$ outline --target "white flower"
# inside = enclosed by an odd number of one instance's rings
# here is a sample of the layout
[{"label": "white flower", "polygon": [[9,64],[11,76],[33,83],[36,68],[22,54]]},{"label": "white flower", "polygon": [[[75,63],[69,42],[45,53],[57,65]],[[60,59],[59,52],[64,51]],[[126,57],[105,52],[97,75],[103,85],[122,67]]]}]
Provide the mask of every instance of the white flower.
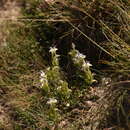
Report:
[{"label": "white flower", "polygon": [[66,106],[69,107],[70,105],[70,103],[67,103]]},{"label": "white flower", "polygon": [[79,57],[83,59],[87,57],[86,56],[80,53],[79,52]]},{"label": "white flower", "polygon": [[92,63],[91,65],[88,61],[86,64],[87,68],[88,67],[92,66]]},{"label": "white flower", "polygon": [[46,75],[42,70],[40,76],[40,81],[41,83],[46,82],[47,82],[47,76]]},{"label": "white flower", "polygon": [[44,71],[41,71],[40,77],[41,76],[42,77],[46,77],[46,75]]},{"label": "white flower", "polygon": [[51,68],[49,67],[45,70],[49,71]]},{"label": "white flower", "polygon": [[89,68],[89,67],[93,65],[88,62],[86,62],[84,61],[82,65],[83,69]]},{"label": "white flower", "polygon": [[49,53],[50,52],[51,53],[55,53],[58,49],[55,47],[50,47]]},{"label": "white flower", "polygon": [[41,71],[40,78],[40,82],[42,87],[47,84],[48,84],[47,76],[46,76],[45,72]]},{"label": "white flower", "polygon": [[60,85],[57,89],[57,90],[61,90],[62,87]]},{"label": "white flower", "polygon": [[86,56],[80,53],[77,53],[75,57],[83,59],[87,58],[86,57]]},{"label": "white flower", "polygon": [[58,103],[56,102],[58,101],[54,98],[50,98],[47,102],[47,104],[51,104],[50,105]]}]

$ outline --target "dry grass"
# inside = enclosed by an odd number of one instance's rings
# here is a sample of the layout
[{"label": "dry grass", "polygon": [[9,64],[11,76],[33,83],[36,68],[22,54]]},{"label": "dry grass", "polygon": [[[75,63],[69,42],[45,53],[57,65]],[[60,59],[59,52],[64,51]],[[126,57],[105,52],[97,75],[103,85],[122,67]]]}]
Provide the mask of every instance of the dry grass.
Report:
[{"label": "dry grass", "polygon": [[[57,46],[61,55],[63,70],[71,70],[70,66],[66,62],[64,58],[68,57],[66,51],[68,52],[71,47],[71,43],[74,42],[80,51],[87,55],[87,58],[93,63],[95,68],[99,68],[103,72],[102,66],[107,65],[109,66],[104,71],[105,75],[111,74],[110,77],[114,76],[113,80],[124,80],[129,79],[129,44],[130,39],[129,36],[129,21],[130,23],[129,14],[129,4],[118,0],[113,1],[109,0],[101,2],[97,0],[89,1],[80,1],[72,0],[73,4],[69,1],[61,1],[48,5],[44,3],[38,4],[35,11],[39,11],[41,16],[35,16],[39,14],[37,13],[33,16],[26,16],[22,17],[19,13],[19,8],[12,4],[7,6],[8,10],[0,11],[0,25],[3,29],[0,33],[1,45],[5,42],[9,43],[1,48],[0,49],[0,115],[0,129],[14,130],[25,129],[59,129],[70,129],[74,130],[79,129],[89,129],[88,126],[94,127],[93,124],[95,120],[99,123],[100,129],[113,127],[118,129],[122,116],[119,118],[119,122],[112,121],[113,117],[111,114],[116,109],[113,105],[118,104],[117,115],[123,112],[122,107],[122,101],[123,95],[128,89],[124,90],[123,88],[114,89],[101,85],[101,88],[92,87],[86,92],[84,94],[74,107],[62,111],[62,119],[56,124],[52,126],[47,117],[47,106],[45,105],[46,101],[44,94],[39,88],[39,72],[45,68],[47,63],[45,55],[50,56],[43,54],[45,59],[39,54],[39,48],[35,43],[41,39],[41,44],[43,48],[43,52],[45,53],[49,46],[53,44]],[[47,32],[48,39],[43,37],[44,31],[42,24],[51,26],[55,37],[51,37]],[[68,73],[68,80],[72,78],[70,73]],[[127,120],[123,125],[125,130]],[[114,77],[119,75],[119,79]],[[103,76],[99,74],[97,77]],[[3,24],[2,22],[8,20]],[[21,16],[18,19],[17,16]],[[46,8],[42,9],[46,6]]]}]

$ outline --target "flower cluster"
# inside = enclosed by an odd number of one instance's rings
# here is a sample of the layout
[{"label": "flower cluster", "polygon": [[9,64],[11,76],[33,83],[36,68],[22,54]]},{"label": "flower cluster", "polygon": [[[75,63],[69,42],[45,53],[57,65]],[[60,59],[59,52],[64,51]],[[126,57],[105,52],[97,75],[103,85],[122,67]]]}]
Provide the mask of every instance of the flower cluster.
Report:
[{"label": "flower cluster", "polygon": [[61,78],[62,76],[63,78],[59,65],[59,58],[58,60],[59,55],[55,52],[58,50],[56,47],[50,47],[50,51],[49,52],[51,53],[52,61],[52,65],[49,71],[48,72],[48,76],[50,80],[51,84],[53,84],[53,92],[55,89],[56,95],[56,96],[60,97],[60,99],[64,100],[66,97],[66,99],[69,98],[70,94],[70,89],[68,87],[68,83]]},{"label": "flower cluster", "polygon": [[58,49],[55,47],[50,47],[50,50],[49,51],[51,55],[51,62],[52,60],[51,66],[46,69],[44,73],[42,70],[40,73],[40,78],[41,88],[46,92],[48,100],[47,103],[50,107],[50,111],[49,111],[50,113],[49,114],[52,119],[52,117],[54,118],[56,117],[57,109],[57,104],[62,101],[63,104],[68,104],[65,106],[67,107],[69,103],[68,101],[70,97],[71,93],[71,89],[68,88],[68,83],[61,77],[63,77],[59,64],[59,55],[56,53]]},{"label": "flower cluster", "polygon": [[55,47],[50,47],[49,53],[50,51],[52,58],[52,66],[59,66],[59,62],[58,58],[59,56],[56,52],[58,49]]},{"label": "flower cluster", "polygon": [[[89,63],[91,62],[85,61],[86,56],[81,53],[77,50],[76,51],[75,46],[76,45],[72,44],[72,49],[69,54],[71,55],[72,59],[73,62],[76,67],[79,68],[80,71],[84,73],[81,73],[81,77],[83,77],[86,83],[89,84],[90,84],[95,81],[93,78],[93,74],[91,73],[90,68],[90,67],[93,65]],[[80,76],[80,73],[79,74]]]},{"label": "flower cluster", "polygon": [[54,98],[50,98],[47,102],[47,104],[52,105],[56,104],[57,102],[58,101]]},{"label": "flower cluster", "polygon": [[[44,72],[42,70],[40,73],[40,77],[41,89],[43,89],[46,93],[46,95],[48,99],[47,103],[50,107],[49,108],[49,112],[48,114],[50,118],[55,120],[57,118],[58,112],[57,105],[63,106],[61,105],[63,105],[67,107],[70,107],[71,104],[72,92],[73,89],[70,89],[68,83],[63,77],[64,77],[63,73],[60,68],[59,63],[59,55],[57,54],[57,50],[59,50],[55,47],[50,47],[50,49],[49,51],[51,55],[51,66],[47,68]],[[73,47],[69,54],[70,54],[73,62],[76,67],[78,67],[77,71],[81,71],[81,73],[77,74],[85,80],[85,83],[90,84],[94,81],[93,76],[93,75],[90,70],[90,68],[92,65],[87,61],[85,61],[86,56],[82,54],[77,50],[76,51],[75,46],[73,43]],[[86,84],[85,85],[86,87]]]},{"label": "flower cluster", "polygon": [[47,76],[44,71],[41,71],[40,74],[40,85],[41,83],[40,88],[42,88],[44,91],[49,92],[49,88]]},{"label": "flower cluster", "polygon": [[55,54],[58,49],[55,47],[50,47],[50,48],[49,52],[53,54]]},{"label": "flower cluster", "polygon": [[50,47],[50,50],[49,51],[51,55],[51,59],[52,63],[51,66],[46,69],[46,73],[48,81],[48,83],[50,87],[50,91],[49,95],[52,97],[47,101],[47,104],[51,105],[50,106],[50,112],[49,114],[51,118],[54,117],[52,118],[57,118],[57,105],[58,101],[62,102],[62,104],[68,104],[65,106],[67,107],[69,103],[68,101],[70,97],[71,93],[71,89],[68,88],[68,83],[61,77],[64,77],[62,72],[61,71],[59,64],[59,55],[56,53],[58,49],[55,47]]}]

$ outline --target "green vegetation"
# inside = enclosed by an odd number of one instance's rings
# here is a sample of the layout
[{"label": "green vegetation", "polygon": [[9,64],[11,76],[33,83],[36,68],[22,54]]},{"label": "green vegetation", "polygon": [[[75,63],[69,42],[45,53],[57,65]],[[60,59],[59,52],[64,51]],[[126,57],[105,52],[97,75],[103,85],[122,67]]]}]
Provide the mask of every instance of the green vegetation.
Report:
[{"label": "green vegetation", "polygon": [[129,122],[130,111],[129,108],[130,104],[129,99],[129,87],[109,87],[116,82],[129,80],[130,59],[129,61],[130,53],[130,3],[126,0],[83,0],[79,1],[75,0],[67,0],[51,2],[48,2],[40,0],[30,0],[26,2],[23,0],[20,1],[24,3],[21,11],[22,16],[18,17],[16,22],[8,21],[4,25],[10,33],[7,38],[7,45],[0,48],[0,107],[2,106],[7,115],[5,115],[9,123],[4,123],[0,121],[0,129],[15,130],[21,130],[25,129],[34,130],[48,130],[53,129],[57,130],[64,129],[62,130],[92,129],[92,130],[109,128],[122,129],[129,129],[130,120]]}]

